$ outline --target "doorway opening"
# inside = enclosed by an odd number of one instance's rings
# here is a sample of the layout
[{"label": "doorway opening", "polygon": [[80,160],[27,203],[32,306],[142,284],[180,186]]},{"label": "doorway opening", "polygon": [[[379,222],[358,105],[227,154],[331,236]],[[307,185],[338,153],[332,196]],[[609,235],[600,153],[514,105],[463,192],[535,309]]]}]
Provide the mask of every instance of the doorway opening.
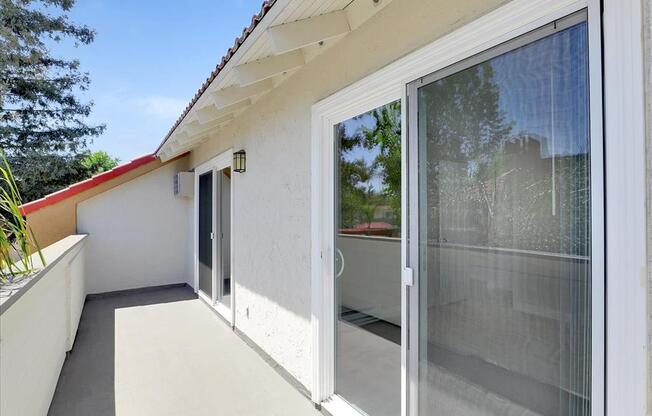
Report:
[{"label": "doorway opening", "polygon": [[227,152],[202,165],[196,169],[195,200],[196,213],[195,230],[196,263],[195,270],[195,287],[200,298],[208,303],[229,322],[233,325],[233,307],[234,297],[232,271],[232,258],[231,225],[232,209],[231,152]]}]

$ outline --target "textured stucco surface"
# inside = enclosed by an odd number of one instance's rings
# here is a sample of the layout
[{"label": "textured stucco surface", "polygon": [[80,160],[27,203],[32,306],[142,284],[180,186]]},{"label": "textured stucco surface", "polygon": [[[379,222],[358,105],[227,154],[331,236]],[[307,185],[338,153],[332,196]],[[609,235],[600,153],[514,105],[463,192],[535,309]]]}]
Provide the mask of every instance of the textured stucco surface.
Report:
[{"label": "textured stucco surface", "polygon": [[42,416],[46,414],[55,390],[61,367],[64,363],[65,353],[72,348],[85,297],[84,287],[83,264],[85,260],[85,236],[70,236],[42,250],[48,266],[27,285],[25,290],[13,295],[14,302],[0,314],[0,415]]},{"label": "textured stucco surface", "polygon": [[645,78],[646,96],[646,132],[647,154],[647,208],[648,212],[647,231],[648,266],[647,270],[648,274],[648,283],[647,287],[648,293],[648,372],[647,399],[647,414],[652,416],[652,2],[643,0],[643,16],[644,22],[643,27]]},{"label": "textured stucco surface", "polygon": [[27,218],[34,233],[37,241],[41,247],[46,247],[72,234],[76,234],[76,208],[77,204],[83,201],[136,178],[162,166],[163,164],[160,160],[156,160],[117,177],[78,194],[72,196],[56,203],[44,207],[27,215]]},{"label": "textured stucco surface", "polygon": [[231,124],[221,130],[191,154],[191,166],[196,166],[231,147],[235,150],[242,148],[247,150],[247,173],[234,175],[233,249],[234,253],[233,275],[235,283],[236,326],[310,390],[311,386],[311,349],[310,234],[310,134],[311,106],[318,101],[370,74],[412,51],[431,42],[507,1],[503,0],[463,0],[457,1],[395,0],[371,19],[323,54],[310,62],[279,87],[249,108]]},{"label": "textured stucco surface", "polygon": [[185,282],[190,281],[192,260],[188,247],[192,247],[188,234],[191,200],[175,198],[173,194],[173,182],[175,173],[187,169],[187,159],[180,159],[77,204],[77,228],[79,232],[88,234],[86,281],[88,294]]}]

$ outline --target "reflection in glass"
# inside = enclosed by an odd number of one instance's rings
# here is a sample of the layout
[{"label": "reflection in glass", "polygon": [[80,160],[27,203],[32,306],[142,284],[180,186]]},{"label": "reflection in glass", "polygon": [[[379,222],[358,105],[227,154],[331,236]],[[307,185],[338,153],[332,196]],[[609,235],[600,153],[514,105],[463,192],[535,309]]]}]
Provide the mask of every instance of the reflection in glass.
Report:
[{"label": "reflection in glass", "polygon": [[199,290],[212,299],[212,240],[211,236],[212,232],[212,209],[213,187],[213,176],[212,171],[199,176],[198,215],[198,244]]},{"label": "reflection in glass", "polygon": [[420,415],[543,415],[548,416],[591,415],[591,277],[590,192],[587,34],[584,22],[424,86],[418,89],[420,266]]},{"label": "reflection in glass", "polygon": [[400,232],[401,206],[401,111],[399,102],[394,102],[335,125],[336,157],[336,295],[336,392],[356,408],[371,416],[400,415],[400,341],[401,307],[400,284],[401,248]]},{"label": "reflection in glass", "polygon": [[220,208],[221,248],[221,279],[222,285],[220,302],[227,307],[231,308],[231,265],[230,261],[231,245],[231,215],[230,194],[231,168],[225,168],[219,172],[218,176],[221,180],[220,187],[220,193],[221,197],[219,202]]}]

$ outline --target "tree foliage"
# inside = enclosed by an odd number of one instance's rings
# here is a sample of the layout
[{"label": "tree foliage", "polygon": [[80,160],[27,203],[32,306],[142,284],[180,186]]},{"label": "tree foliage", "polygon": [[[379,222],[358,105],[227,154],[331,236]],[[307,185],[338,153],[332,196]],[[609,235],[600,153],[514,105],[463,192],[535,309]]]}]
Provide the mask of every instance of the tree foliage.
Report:
[{"label": "tree foliage", "polygon": [[82,163],[88,153],[79,153],[55,154],[36,151],[27,151],[14,154],[8,158],[13,170],[19,190],[25,202],[33,201],[81,180],[88,178],[92,175]]},{"label": "tree foliage", "polygon": [[64,40],[72,41],[76,46],[89,44],[94,40],[95,32],[87,26],[72,23],[67,16],[75,0],[0,0],[0,146],[6,153],[25,199],[30,200],[84,178],[89,173],[80,167],[80,161],[90,140],[104,131],[105,125],[88,125],[85,120],[92,110],[92,102],[84,102],[78,98],[79,93],[87,90],[90,82],[89,75],[79,70],[79,61],[59,58],[51,53],[50,47]]},{"label": "tree foliage", "polygon": [[401,214],[401,113],[400,102],[397,101],[371,111],[376,123],[372,128],[364,127],[361,133],[365,147],[369,149],[377,147],[379,152],[374,161],[374,167],[381,177],[383,184],[383,193],[393,212],[395,221],[400,222]]},{"label": "tree foliage", "polygon": [[110,156],[107,152],[99,150],[101,151],[96,151],[89,154],[82,159],[81,163],[88,171],[91,175],[95,175],[112,169],[117,166],[120,161],[119,158]]},{"label": "tree foliage", "polygon": [[[354,131],[347,132],[344,123],[337,125],[336,135],[339,146],[339,161],[338,168],[339,180],[340,228],[349,228],[362,223],[369,224],[376,220],[378,207],[390,206],[392,219],[382,217],[382,221],[388,221],[398,225],[401,218],[401,113],[400,102],[392,102],[353,119],[362,122]],[[367,161],[363,158],[353,159],[352,154],[374,154],[373,161]]]},{"label": "tree foliage", "polygon": [[27,276],[34,272],[37,266],[33,254],[37,253],[42,266],[46,263],[30,226],[22,214],[20,208],[22,201],[14,176],[3,152],[0,149],[0,210],[1,214],[0,219],[0,285],[14,282],[19,278]]}]

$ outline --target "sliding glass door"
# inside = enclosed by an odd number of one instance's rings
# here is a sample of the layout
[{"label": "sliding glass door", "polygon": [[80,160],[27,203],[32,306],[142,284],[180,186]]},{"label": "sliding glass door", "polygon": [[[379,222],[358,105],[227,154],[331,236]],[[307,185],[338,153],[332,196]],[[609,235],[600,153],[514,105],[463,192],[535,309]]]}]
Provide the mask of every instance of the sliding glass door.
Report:
[{"label": "sliding glass door", "polygon": [[410,163],[414,168],[410,180],[417,194],[410,204],[410,254],[418,274],[417,354],[413,375],[418,381],[418,413],[422,415],[494,415],[587,416],[591,414],[592,312],[592,271],[591,200],[594,186],[591,181],[587,24],[584,15],[574,15],[408,85],[410,108]]},{"label": "sliding glass door", "polygon": [[229,322],[233,322],[233,307],[234,297],[231,261],[232,254],[231,239],[231,191],[232,187],[231,178],[231,152],[229,151],[204,164],[196,169],[196,208],[197,228],[196,233],[197,243],[196,283],[200,297],[211,305]]},{"label": "sliding glass door", "polygon": [[219,289],[216,294],[216,301],[229,310],[231,306],[231,232],[231,169],[228,167],[216,172],[217,177],[219,181],[217,185],[219,198],[216,202],[217,212],[217,221],[219,238],[218,245],[218,262],[220,266],[217,277]]},{"label": "sliding glass door", "polygon": [[336,159],[335,204],[335,339],[335,392],[353,407],[362,413],[375,416],[394,416],[400,414],[401,394],[401,165],[401,102],[393,102],[341,122],[335,126]]},{"label": "sliding glass door", "polygon": [[207,298],[213,298],[213,192],[213,172],[210,171],[199,176],[198,183],[198,288]]}]

